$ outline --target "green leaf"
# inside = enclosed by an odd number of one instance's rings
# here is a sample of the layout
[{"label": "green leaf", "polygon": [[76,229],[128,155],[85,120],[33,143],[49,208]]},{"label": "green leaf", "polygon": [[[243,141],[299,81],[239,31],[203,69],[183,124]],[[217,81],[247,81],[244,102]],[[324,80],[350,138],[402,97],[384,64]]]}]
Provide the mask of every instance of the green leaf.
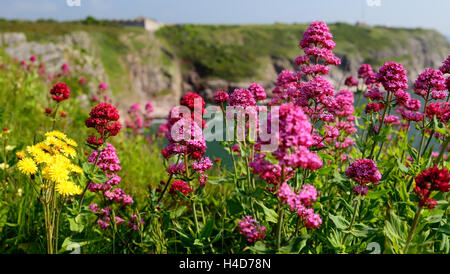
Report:
[{"label": "green leaf", "polygon": [[84,225],[78,222],[81,220],[77,219],[78,216],[74,218],[68,218],[68,219],[70,226],[70,230],[74,232],[82,232],[84,228]]},{"label": "green leaf", "polygon": [[243,213],[243,208],[240,202],[235,198],[227,200],[227,206],[231,215],[241,215],[242,211]]},{"label": "green leaf", "polygon": [[364,224],[360,223],[354,225],[350,233],[356,237],[367,237],[370,233],[379,230],[375,228],[372,228]]},{"label": "green leaf", "polygon": [[258,254],[262,254],[271,253],[272,251],[265,246],[261,241],[257,241],[254,245],[255,246],[250,246],[244,249],[244,252],[247,248],[248,249]]},{"label": "green leaf", "polygon": [[329,212],[329,217],[333,222],[337,229],[342,230],[346,230],[348,228],[349,224],[349,223],[346,219],[341,216],[337,216],[330,213]]},{"label": "green leaf", "polygon": [[277,223],[278,219],[278,214],[272,209],[267,208],[261,201],[257,201],[257,203],[263,210],[265,217],[266,221],[268,222]]},{"label": "green leaf", "polygon": [[444,234],[448,236],[450,236],[450,224],[447,223],[442,226],[438,228],[433,228],[433,230],[435,230]]},{"label": "green leaf", "polygon": [[402,171],[403,173],[407,173],[409,172],[409,168],[408,168],[402,164],[400,160],[398,158],[396,159],[397,161],[397,165],[401,172]]},{"label": "green leaf", "polygon": [[209,238],[211,235],[213,229],[214,223],[214,216],[212,216],[208,221],[203,228],[201,232],[201,238]]}]

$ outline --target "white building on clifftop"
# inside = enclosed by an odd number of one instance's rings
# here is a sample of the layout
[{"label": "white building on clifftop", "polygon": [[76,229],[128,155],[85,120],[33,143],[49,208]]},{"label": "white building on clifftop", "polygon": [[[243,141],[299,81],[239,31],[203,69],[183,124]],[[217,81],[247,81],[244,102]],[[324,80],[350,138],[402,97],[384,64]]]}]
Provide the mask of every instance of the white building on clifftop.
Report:
[{"label": "white building on clifftop", "polygon": [[117,19],[107,20],[124,26],[130,26],[141,27],[148,31],[154,32],[164,25],[165,24],[159,23],[155,20],[148,18],[144,16],[140,16],[135,19]]}]

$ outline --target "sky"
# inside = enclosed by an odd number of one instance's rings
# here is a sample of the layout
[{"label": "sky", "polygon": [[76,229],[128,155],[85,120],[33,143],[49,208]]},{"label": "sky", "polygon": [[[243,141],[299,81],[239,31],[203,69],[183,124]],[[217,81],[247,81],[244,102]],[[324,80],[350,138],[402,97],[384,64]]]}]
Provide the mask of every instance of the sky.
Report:
[{"label": "sky", "polygon": [[[113,19],[132,18],[143,15],[164,23],[234,24],[271,24],[276,22],[287,23],[306,23],[315,20],[321,20],[328,23],[335,22],[341,22],[354,23],[358,21],[362,21],[370,25],[382,25],[400,27],[435,29],[448,37],[450,36],[450,0],[4,0],[0,0],[0,18],[36,20],[40,18],[62,20],[71,20],[84,19],[89,15],[102,19],[115,18]],[[80,5],[69,5],[78,1]]]}]

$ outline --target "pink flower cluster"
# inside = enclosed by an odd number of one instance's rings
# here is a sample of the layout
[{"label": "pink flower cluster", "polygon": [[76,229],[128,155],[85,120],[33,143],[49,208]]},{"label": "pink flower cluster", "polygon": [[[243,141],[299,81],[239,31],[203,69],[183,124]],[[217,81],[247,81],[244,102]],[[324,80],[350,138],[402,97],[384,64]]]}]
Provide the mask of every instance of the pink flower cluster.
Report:
[{"label": "pink flower cluster", "polygon": [[430,198],[433,191],[448,192],[450,189],[450,172],[446,168],[440,169],[435,166],[421,172],[420,174],[416,176],[415,180],[416,186],[415,184],[414,192],[419,196],[420,200],[419,202],[420,206],[426,207],[430,209],[434,209],[437,204],[436,200]]},{"label": "pink flower cluster", "polygon": [[[95,212],[101,218],[97,222],[101,228],[107,228],[110,224],[110,206],[114,203],[124,206],[134,203],[132,197],[124,192],[121,188],[115,187],[121,182],[121,177],[116,173],[121,170],[120,161],[116,153],[115,147],[108,143],[107,143],[105,148],[99,152],[93,151],[87,161],[93,164],[96,162],[96,166],[102,170],[109,180],[104,183],[98,183],[90,182],[88,189],[92,192],[101,192],[106,201],[109,201],[109,205],[102,209],[99,208],[97,204],[91,204],[90,207],[91,211]],[[120,222],[116,219],[118,225],[124,222],[121,218],[122,222]]]},{"label": "pink flower cluster", "polygon": [[406,90],[408,87],[408,80],[406,75],[406,71],[401,64],[393,62],[386,62],[379,70],[379,71],[376,75],[376,80],[384,87],[386,91],[391,92],[395,92],[399,90]]},{"label": "pink flower cluster", "polygon": [[426,114],[431,120],[435,115],[437,119],[445,124],[450,120],[450,102],[440,102],[436,103],[433,103],[429,104],[426,110]]},{"label": "pink flower cluster", "polygon": [[347,177],[355,181],[359,185],[354,188],[354,193],[365,195],[368,190],[366,184],[371,183],[375,185],[378,184],[381,179],[381,174],[378,170],[377,166],[373,160],[367,159],[359,159],[349,165],[345,172]]},{"label": "pink flower cluster", "polygon": [[307,117],[302,110],[302,108],[291,103],[285,103],[280,106],[279,111],[279,136],[278,134],[279,147],[272,153],[279,162],[281,166],[285,166],[295,168],[304,168],[314,170],[322,167],[322,162],[316,153],[312,152],[308,148],[314,145],[314,140],[312,134],[311,136],[312,127]]},{"label": "pink flower cluster", "polygon": [[429,94],[434,100],[441,100],[447,98],[447,93],[446,88],[445,79],[441,71],[432,69],[428,67],[425,71],[420,74],[414,84],[415,93],[423,97],[424,98],[428,98]]},{"label": "pink flower cluster", "polygon": [[[173,107],[169,114],[168,125],[168,131],[165,133],[168,140],[168,144],[165,149],[162,150],[162,153],[165,158],[169,158],[175,155],[186,154],[193,159],[201,159],[206,151],[206,142],[204,138],[202,130],[200,127],[190,116],[184,117],[178,111],[177,107]],[[173,127],[177,129],[172,132]]]},{"label": "pink flower cluster", "polygon": [[143,128],[150,128],[153,118],[152,112],[155,110],[151,102],[147,102],[145,105],[144,111],[141,111],[141,106],[137,103],[131,105],[128,111],[128,117],[125,122],[126,128],[131,129],[133,133],[138,134],[143,134]]},{"label": "pink flower cluster", "polygon": [[229,98],[229,96],[227,92],[225,91],[217,91],[215,95],[214,96],[214,101],[218,104],[224,103],[228,102]]},{"label": "pink flower cluster", "polygon": [[301,81],[301,71],[295,72],[295,73],[289,70],[283,70],[278,76],[277,80],[275,83],[275,87],[272,92],[273,94],[272,100],[267,104],[272,105],[282,104],[280,103],[294,101],[294,99],[298,97],[300,93]]},{"label": "pink flower cluster", "polygon": [[443,64],[439,69],[443,74],[447,74],[450,73],[450,53],[447,58],[443,63]]},{"label": "pink flower cluster", "polygon": [[[314,21],[303,34],[303,38],[298,45],[304,50],[305,54],[296,58],[295,61],[296,65],[301,66],[301,72],[307,75],[328,74],[329,70],[328,65],[339,65],[342,61],[331,52],[335,46],[332,35],[329,30],[328,26],[324,22],[318,21]],[[326,64],[320,64],[319,61],[321,61]]]},{"label": "pink flower cluster", "polygon": [[351,87],[357,86],[358,85],[358,81],[352,76],[351,75],[347,77],[344,82],[345,85],[350,88]]},{"label": "pink flower cluster", "polygon": [[[253,161],[249,165],[252,169],[253,173],[258,175],[261,179],[265,181],[269,184],[274,186],[267,189],[273,193],[277,188],[278,185],[282,183],[282,173],[281,175],[282,167],[278,164],[274,164],[266,160],[265,159],[265,154],[256,154]],[[293,171],[291,167],[285,167],[284,172],[285,180],[291,179],[293,175]]]},{"label": "pink flower cluster", "polygon": [[320,216],[314,212],[314,211],[311,207],[317,199],[317,192],[313,185],[307,184],[303,185],[299,193],[297,195],[288,184],[284,182],[279,189],[277,196],[281,199],[282,203],[286,204],[290,206],[290,210],[297,212],[299,217],[307,228],[316,229],[320,227],[322,223]]},{"label": "pink flower cluster", "polygon": [[256,105],[256,101],[252,91],[245,89],[235,89],[233,93],[231,94],[229,98],[229,102],[230,106],[240,106],[245,108],[249,106],[254,106]]},{"label": "pink flower cluster", "polygon": [[263,225],[259,225],[258,221],[253,218],[250,216],[246,216],[244,217],[243,217],[241,222],[238,223],[239,230],[240,234],[247,238],[248,242],[254,242],[261,238],[265,238],[266,229]]},{"label": "pink flower cluster", "polygon": [[363,79],[367,79],[373,75],[374,75],[374,73],[370,64],[362,64],[358,70],[358,78]]},{"label": "pink flower cluster", "polygon": [[[178,107],[173,107],[170,112],[168,119],[166,136],[168,140],[166,148],[162,149],[162,153],[165,158],[168,159],[174,156],[186,157],[187,161],[182,164],[171,164],[167,170],[171,174],[187,175],[186,167],[197,173],[199,182],[199,186],[205,186],[208,177],[204,172],[212,167],[212,163],[209,158],[205,156],[206,148],[206,144],[201,127],[204,121],[199,118],[202,122],[197,122],[192,111],[190,115],[183,115]],[[184,97],[182,98],[181,103],[193,111],[196,97],[198,99],[198,95],[194,93],[189,93]],[[204,102],[202,98],[201,102],[202,114],[204,111]],[[181,187],[183,181],[179,181],[177,184]],[[172,184],[172,188],[177,187]],[[182,189],[187,190],[183,186]]]}]

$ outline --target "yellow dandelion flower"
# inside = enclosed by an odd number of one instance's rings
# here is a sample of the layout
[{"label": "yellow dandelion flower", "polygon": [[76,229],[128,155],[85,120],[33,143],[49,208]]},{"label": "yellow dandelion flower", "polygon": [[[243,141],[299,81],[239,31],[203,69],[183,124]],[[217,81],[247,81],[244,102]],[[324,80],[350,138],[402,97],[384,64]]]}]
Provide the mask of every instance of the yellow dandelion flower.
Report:
[{"label": "yellow dandelion flower", "polygon": [[53,155],[51,162],[47,163],[47,164],[43,170],[43,174],[44,178],[50,181],[58,183],[69,180],[68,179],[69,173],[70,173],[69,166],[71,164],[69,160],[65,157],[61,155],[55,155],[54,157]]},{"label": "yellow dandelion flower", "polygon": [[67,144],[71,146],[76,147],[78,146],[76,142],[72,139],[68,138],[65,139],[65,140]]},{"label": "yellow dandelion flower", "polygon": [[51,148],[52,148],[52,152],[60,152],[63,148],[67,146],[67,144],[63,141],[59,139],[52,136],[48,136],[44,141],[43,144]]},{"label": "yellow dandelion flower", "polygon": [[36,144],[38,145],[28,146],[26,149],[28,153],[32,156],[35,162],[39,164],[42,163],[46,163],[50,161],[51,159],[51,155],[43,150],[41,144]]},{"label": "yellow dandelion flower", "polygon": [[57,131],[50,131],[52,132],[48,132],[44,135],[48,138],[52,138],[51,137],[57,138],[63,141],[67,144],[76,148],[77,144],[73,139],[67,137],[64,133]]},{"label": "yellow dandelion flower", "polygon": [[68,166],[70,167],[69,168],[71,172],[78,174],[83,174],[83,169],[77,165],[72,164]]},{"label": "yellow dandelion flower", "polygon": [[66,156],[68,156],[72,158],[75,158],[77,154],[76,151],[76,150],[69,146],[65,145],[61,150],[62,153]]},{"label": "yellow dandelion flower", "polygon": [[82,192],[81,188],[77,185],[72,182],[68,181],[62,181],[64,182],[57,183],[55,188],[57,192],[61,195],[67,196],[80,195]]},{"label": "yellow dandelion flower", "polygon": [[18,151],[20,152],[16,152],[16,156],[20,159],[23,159],[25,156],[25,152],[23,151]]},{"label": "yellow dandelion flower", "polygon": [[45,136],[48,137],[55,137],[62,140],[64,140],[68,137],[65,134],[59,131],[53,130],[55,131],[52,131],[45,133]]},{"label": "yellow dandelion flower", "polygon": [[31,158],[27,157],[24,158],[18,162],[17,166],[20,171],[21,172],[27,175],[32,175],[36,174],[37,170],[37,166],[35,162]]}]

